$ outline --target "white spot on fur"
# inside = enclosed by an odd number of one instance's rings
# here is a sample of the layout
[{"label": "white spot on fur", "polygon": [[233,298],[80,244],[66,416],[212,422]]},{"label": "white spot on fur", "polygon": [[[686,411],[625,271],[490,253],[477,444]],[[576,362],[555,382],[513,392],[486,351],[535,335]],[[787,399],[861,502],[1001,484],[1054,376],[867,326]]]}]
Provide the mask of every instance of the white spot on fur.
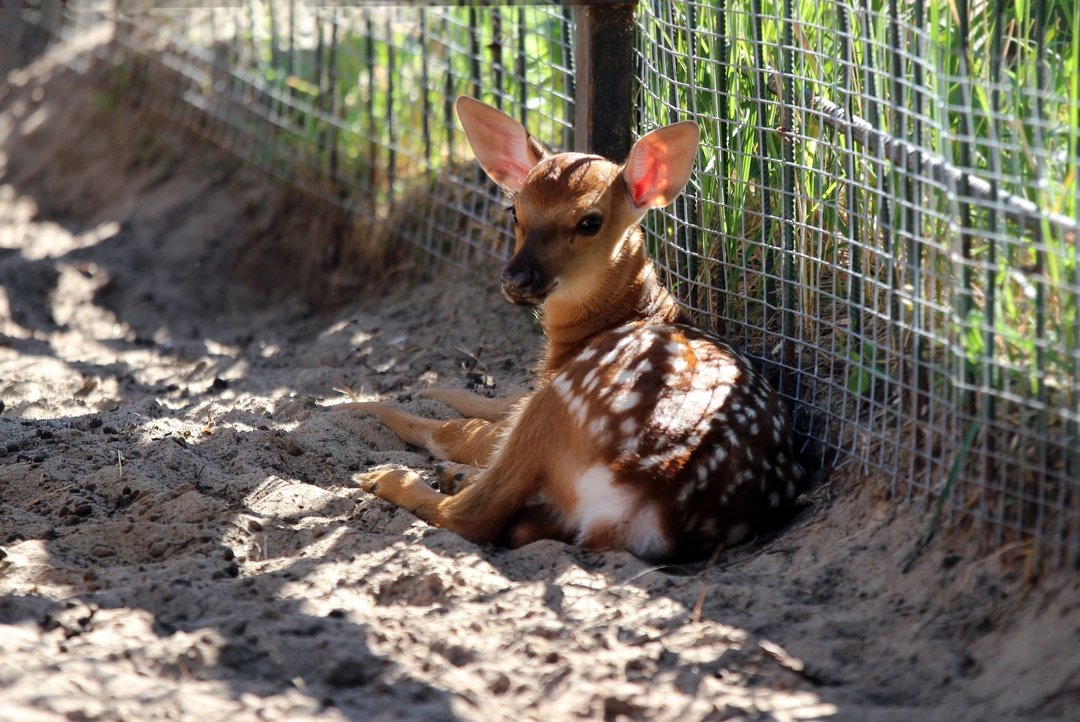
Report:
[{"label": "white spot on fur", "polygon": [[634,342],[635,338],[631,335],[620,339],[611,350],[606,353],[598,362],[598,366],[607,366],[611,364],[624,353],[628,346]]},{"label": "white spot on fur", "polygon": [[575,411],[576,420],[579,427],[584,428],[588,419],[588,410],[584,400],[579,397],[577,400],[581,402]]},{"label": "white spot on fur", "polygon": [[617,396],[612,404],[612,408],[617,412],[624,412],[636,406],[641,400],[641,395],[637,392],[631,392]]},{"label": "white spot on fur", "polygon": [[602,415],[592,420],[589,424],[589,431],[592,436],[599,444],[603,445],[606,443],[606,439],[608,428],[609,417]]},{"label": "white spot on fur", "polygon": [[717,381],[729,385],[736,383],[740,378],[740,373],[736,365],[732,364],[727,364],[717,371]]},{"label": "white spot on fur", "polygon": [[618,344],[605,354],[597,363],[601,366],[609,366],[618,358],[621,353],[621,350]]},{"label": "white spot on fur", "polygon": [[680,490],[676,498],[676,503],[680,505],[685,504],[695,489],[695,488],[688,484],[684,484]]},{"label": "white spot on fur", "polygon": [[666,457],[676,459],[688,456],[692,451],[687,445],[678,445],[678,446],[671,447]]},{"label": "white spot on fur", "polygon": [[726,458],[727,454],[727,450],[721,446],[715,447],[712,455],[709,461],[709,467],[711,471],[715,471]]},{"label": "white spot on fur", "polygon": [[585,362],[590,360],[595,357],[597,353],[597,349],[590,347],[581,352],[577,357],[577,361],[581,362]]},{"label": "white spot on fur", "polygon": [[746,537],[749,532],[749,525],[745,522],[741,522],[734,525],[729,529],[725,540],[727,545],[734,545],[739,543]]},{"label": "white spot on fur", "polygon": [[638,431],[638,424],[637,420],[631,417],[626,417],[621,423],[619,428],[621,433],[626,436],[631,437],[636,435]]},{"label": "white spot on fur", "polygon": [[769,503],[771,507],[775,508],[779,507],[780,503],[780,497],[778,493],[774,492],[769,495]]},{"label": "white spot on fur", "polygon": [[565,400],[569,400],[571,396],[571,382],[566,373],[560,373],[552,382],[552,386],[561,397]]}]

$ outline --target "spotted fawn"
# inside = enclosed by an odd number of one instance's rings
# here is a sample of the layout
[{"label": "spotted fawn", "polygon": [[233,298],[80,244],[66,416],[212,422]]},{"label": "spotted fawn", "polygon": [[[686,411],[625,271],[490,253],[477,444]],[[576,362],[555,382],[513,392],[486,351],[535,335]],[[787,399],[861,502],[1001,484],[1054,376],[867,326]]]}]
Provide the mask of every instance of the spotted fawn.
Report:
[{"label": "spotted fawn", "polygon": [[767,380],[728,344],[694,326],[660,282],[648,255],[639,221],[648,209],[669,205],[687,185],[697,153],[699,133],[696,123],[682,122],[655,130],[638,139],[622,167],[597,155],[547,152],[515,119],[470,97],[457,100],[457,114],[481,167],[511,195],[516,238],[515,253],[502,274],[502,292],[514,304],[539,307],[547,341],[535,393],[497,401],[455,389],[422,392],[455,408],[464,418],[440,421],[417,417],[380,402],[344,404],[372,415],[404,440],[453,463],[437,465],[442,491],[433,490],[415,470],[384,470],[361,475],[360,484],[367,491],[474,542],[521,546],[540,539],[556,539],[594,549],[623,549],[648,560],[701,558],[723,545],[732,545],[783,517],[803,484],[805,473],[796,458],[787,409]]}]

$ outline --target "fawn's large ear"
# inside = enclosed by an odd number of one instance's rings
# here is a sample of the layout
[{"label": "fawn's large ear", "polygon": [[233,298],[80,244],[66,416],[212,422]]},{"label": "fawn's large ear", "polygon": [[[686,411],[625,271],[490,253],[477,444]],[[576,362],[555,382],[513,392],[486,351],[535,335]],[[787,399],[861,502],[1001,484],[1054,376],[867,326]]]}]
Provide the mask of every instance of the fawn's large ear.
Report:
[{"label": "fawn's large ear", "polygon": [[455,108],[468,140],[482,168],[497,184],[510,191],[517,192],[521,189],[528,174],[541,160],[549,155],[544,146],[532,138],[521,124],[501,111],[467,96],[461,96],[456,101]]},{"label": "fawn's large ear", "polygon": [[635,207],[640,210],[667,206],[682,192],[689,180],[697,154],[699,139],[699,128],[693,121],[685,121],[654,130],[640,138],[632,148],[623,170],[623,175]]}]

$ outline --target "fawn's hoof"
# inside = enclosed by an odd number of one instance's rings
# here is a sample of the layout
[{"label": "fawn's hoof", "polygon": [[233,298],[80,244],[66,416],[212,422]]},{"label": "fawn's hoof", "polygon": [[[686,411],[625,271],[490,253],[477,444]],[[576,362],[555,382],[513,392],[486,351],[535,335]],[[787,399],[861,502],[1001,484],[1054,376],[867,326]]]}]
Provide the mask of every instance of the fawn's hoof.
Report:
[{"label": "fawn's hoof", "polygon": [[408,507],[408,501],[415,490],[416,486],[426,486],[420,474],[410,470],[396,469],[392,469],[366,473],[358,476],[357,481],[363,490],[389,502],[402,506]]},{"label": "fawn's hoof", "polygon": [[447,495],[454,495],[463,490],[470,482],[477,471],[475,467],[444,462],[439,462],[434,468],[437,478],[437,487],[440,492]]}]

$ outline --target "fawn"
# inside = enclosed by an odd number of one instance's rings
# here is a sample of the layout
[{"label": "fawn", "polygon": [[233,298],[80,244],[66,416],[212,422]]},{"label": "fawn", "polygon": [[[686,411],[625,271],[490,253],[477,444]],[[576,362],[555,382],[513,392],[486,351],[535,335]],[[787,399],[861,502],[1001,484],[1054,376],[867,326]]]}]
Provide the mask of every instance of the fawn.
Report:
[{"label": "fawn", "polygon": [[455,102],[458,116],[481,167],[512,196],[516,249],[502,276],[502,293],[516,305],[540,306],[547,343],[536,392],[512,399],[494,400],[456,390],[427,390],[422,395],[445,402],[467,418],[439,421],[419,417],[375,401],[338,406],[370,413],[402,439],[461,466],[441,464],[435,468],[450,494],[434,490],[413,470],[380,470],[360,476],[361,487],[410,511],[422,519],[478,543],[500,542],[516,547],[549,537],[595,549],[618,548],[652,560],[701,558],[723,545],[736,544],[789,509],[806,475],[796,458],[786,407],[766,380],[730,346],[695,327],[659,281],[647,253],[639,221],[648,209],[666,206],[682,192],[690,177],[698,149],[699,127],[689,120],[655,130],[638,139],[623,167],[593,154],[550,153],[513,118],[474,99],[463,96]]}]

